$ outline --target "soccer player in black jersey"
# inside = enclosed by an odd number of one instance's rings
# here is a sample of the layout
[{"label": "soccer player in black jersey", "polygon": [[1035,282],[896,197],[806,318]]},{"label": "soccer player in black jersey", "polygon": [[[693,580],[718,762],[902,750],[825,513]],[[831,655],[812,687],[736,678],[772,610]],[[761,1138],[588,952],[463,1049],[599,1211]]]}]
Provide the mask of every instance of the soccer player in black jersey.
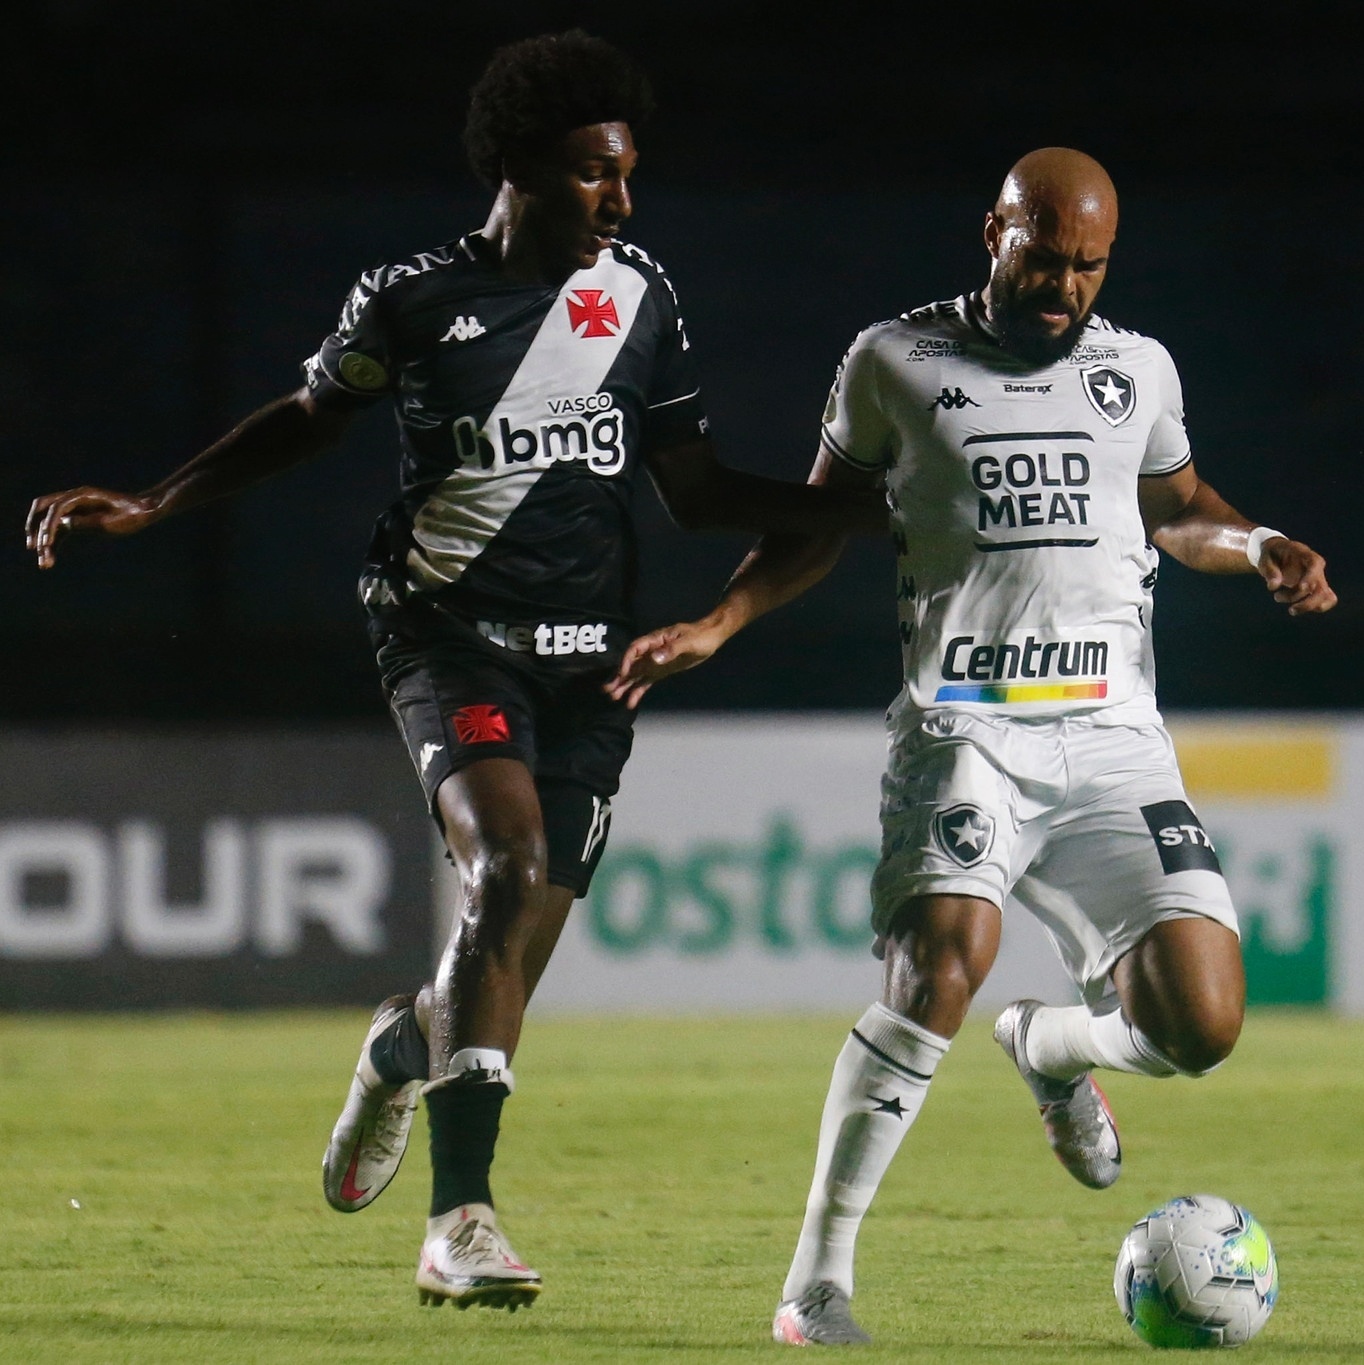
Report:
[{"label": "soccer player in black jersey", "polygon": [[525,1006],[552,952],[574,897],[584,895],[608,833],[609,803],[631,745],[632,710],[603,691],[628,641],[635,554],[629,503],[642,466],[679,524],[765,532],[885,528],[879,498],[758,478],[719,465],[709,444],[692,354],[672,288],[657,264],[615,235],[631,212],[632,129],[650,110],[649,86],[631,62],[608,44],[577,31],[527,40],[497,52],[473,91],[465,140],[474,168],[496,193],[486,224],[455,242],[366,273],[354,287],[336,330],[304,366],[306,385],[264,407],[153,488],[134,496],[89,486],[37,498],[28,517],[28,544],[47,569],[66,533],[130,534],[328,450],[358,412],[387,397],[399,415],[402,497],[380,517],[360,588],[386,694],[462,884],[462,908],[432,984],[377,1009],[323,1163],[326,1198],[342,1212],[364,1208],[390,1181],[404,1152],[419,1087],[428,1105],[434,1191],[416,1279],[423,1301],[515,1307],[534,1301],[541,1278],[512,1252],[494,1217],[488,1174]]}]

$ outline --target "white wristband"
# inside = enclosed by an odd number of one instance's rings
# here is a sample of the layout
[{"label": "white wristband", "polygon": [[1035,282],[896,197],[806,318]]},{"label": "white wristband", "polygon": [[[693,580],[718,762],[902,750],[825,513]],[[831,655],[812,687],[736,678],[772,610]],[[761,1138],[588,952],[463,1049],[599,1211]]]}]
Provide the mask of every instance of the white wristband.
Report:
[{"label": "white wristband", "polygon": [[1251,565],[1258,569],[1265,541],[1276,538],[1286,538],[1283,533],[1265,526],[1258,526],[1250,531],[1246,545],[1246,554]]}]

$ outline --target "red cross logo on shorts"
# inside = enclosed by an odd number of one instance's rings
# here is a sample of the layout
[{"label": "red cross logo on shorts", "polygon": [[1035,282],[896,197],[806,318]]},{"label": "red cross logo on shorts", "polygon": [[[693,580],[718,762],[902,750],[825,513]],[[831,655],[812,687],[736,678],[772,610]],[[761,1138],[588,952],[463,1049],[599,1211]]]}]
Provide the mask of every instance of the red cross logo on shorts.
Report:
[{"label": "red cross logo on shorts", "polygon": [[[581,337],[611,337],[621,329],[614,300],[608,297],[603,298],[602,290],[580,289],[566,298],[571,330]],[[578,328],[585,323],[585,330],[579,332]]]},{"label": "red cross logo on shorts", "polygon": [[501,708],[494,705],[481,704],[461,707],[451,717],[458,741],[463,744],[506,742],[511,739],[507,720]]}]

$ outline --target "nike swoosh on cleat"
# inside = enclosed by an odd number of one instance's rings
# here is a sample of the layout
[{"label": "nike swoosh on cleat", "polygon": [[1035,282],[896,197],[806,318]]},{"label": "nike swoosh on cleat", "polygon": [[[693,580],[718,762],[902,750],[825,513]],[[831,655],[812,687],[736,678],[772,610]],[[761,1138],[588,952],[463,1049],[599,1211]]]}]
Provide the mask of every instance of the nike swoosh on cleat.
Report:
[{"label": "nike swoosh on cleat", "polygon": [[340,1192],[342,1198],[351,1201],[362,1199],[368,1192],[368,1187],[361,1189],[355,1184],[355,1176],[360,1156],[360,1150],[357,1146],[342,1182]]}]

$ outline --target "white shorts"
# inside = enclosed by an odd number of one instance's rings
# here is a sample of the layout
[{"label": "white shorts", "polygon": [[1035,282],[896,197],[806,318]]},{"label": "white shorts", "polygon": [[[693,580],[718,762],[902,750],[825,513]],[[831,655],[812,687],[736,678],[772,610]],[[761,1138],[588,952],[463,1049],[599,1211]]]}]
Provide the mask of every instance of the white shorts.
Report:
[{"label": "white shorts", "polygon": [[888,767],[882,783],[882,852],[872,885],[873,925],[883,935],[908,899],[928,894],[974,895],[1004,908],[1010,896],[1040,920],[1087,1003],[1096,1004],[1112,989],[1107,977],[1116,962],[1159,921],[1190,915],[1206,916],[1240,933],[1214,847],[1187,801],[1170,737],[1161,725],[1110,725],[1088,715],[1029,721],[963,713],[893,713]]}]

